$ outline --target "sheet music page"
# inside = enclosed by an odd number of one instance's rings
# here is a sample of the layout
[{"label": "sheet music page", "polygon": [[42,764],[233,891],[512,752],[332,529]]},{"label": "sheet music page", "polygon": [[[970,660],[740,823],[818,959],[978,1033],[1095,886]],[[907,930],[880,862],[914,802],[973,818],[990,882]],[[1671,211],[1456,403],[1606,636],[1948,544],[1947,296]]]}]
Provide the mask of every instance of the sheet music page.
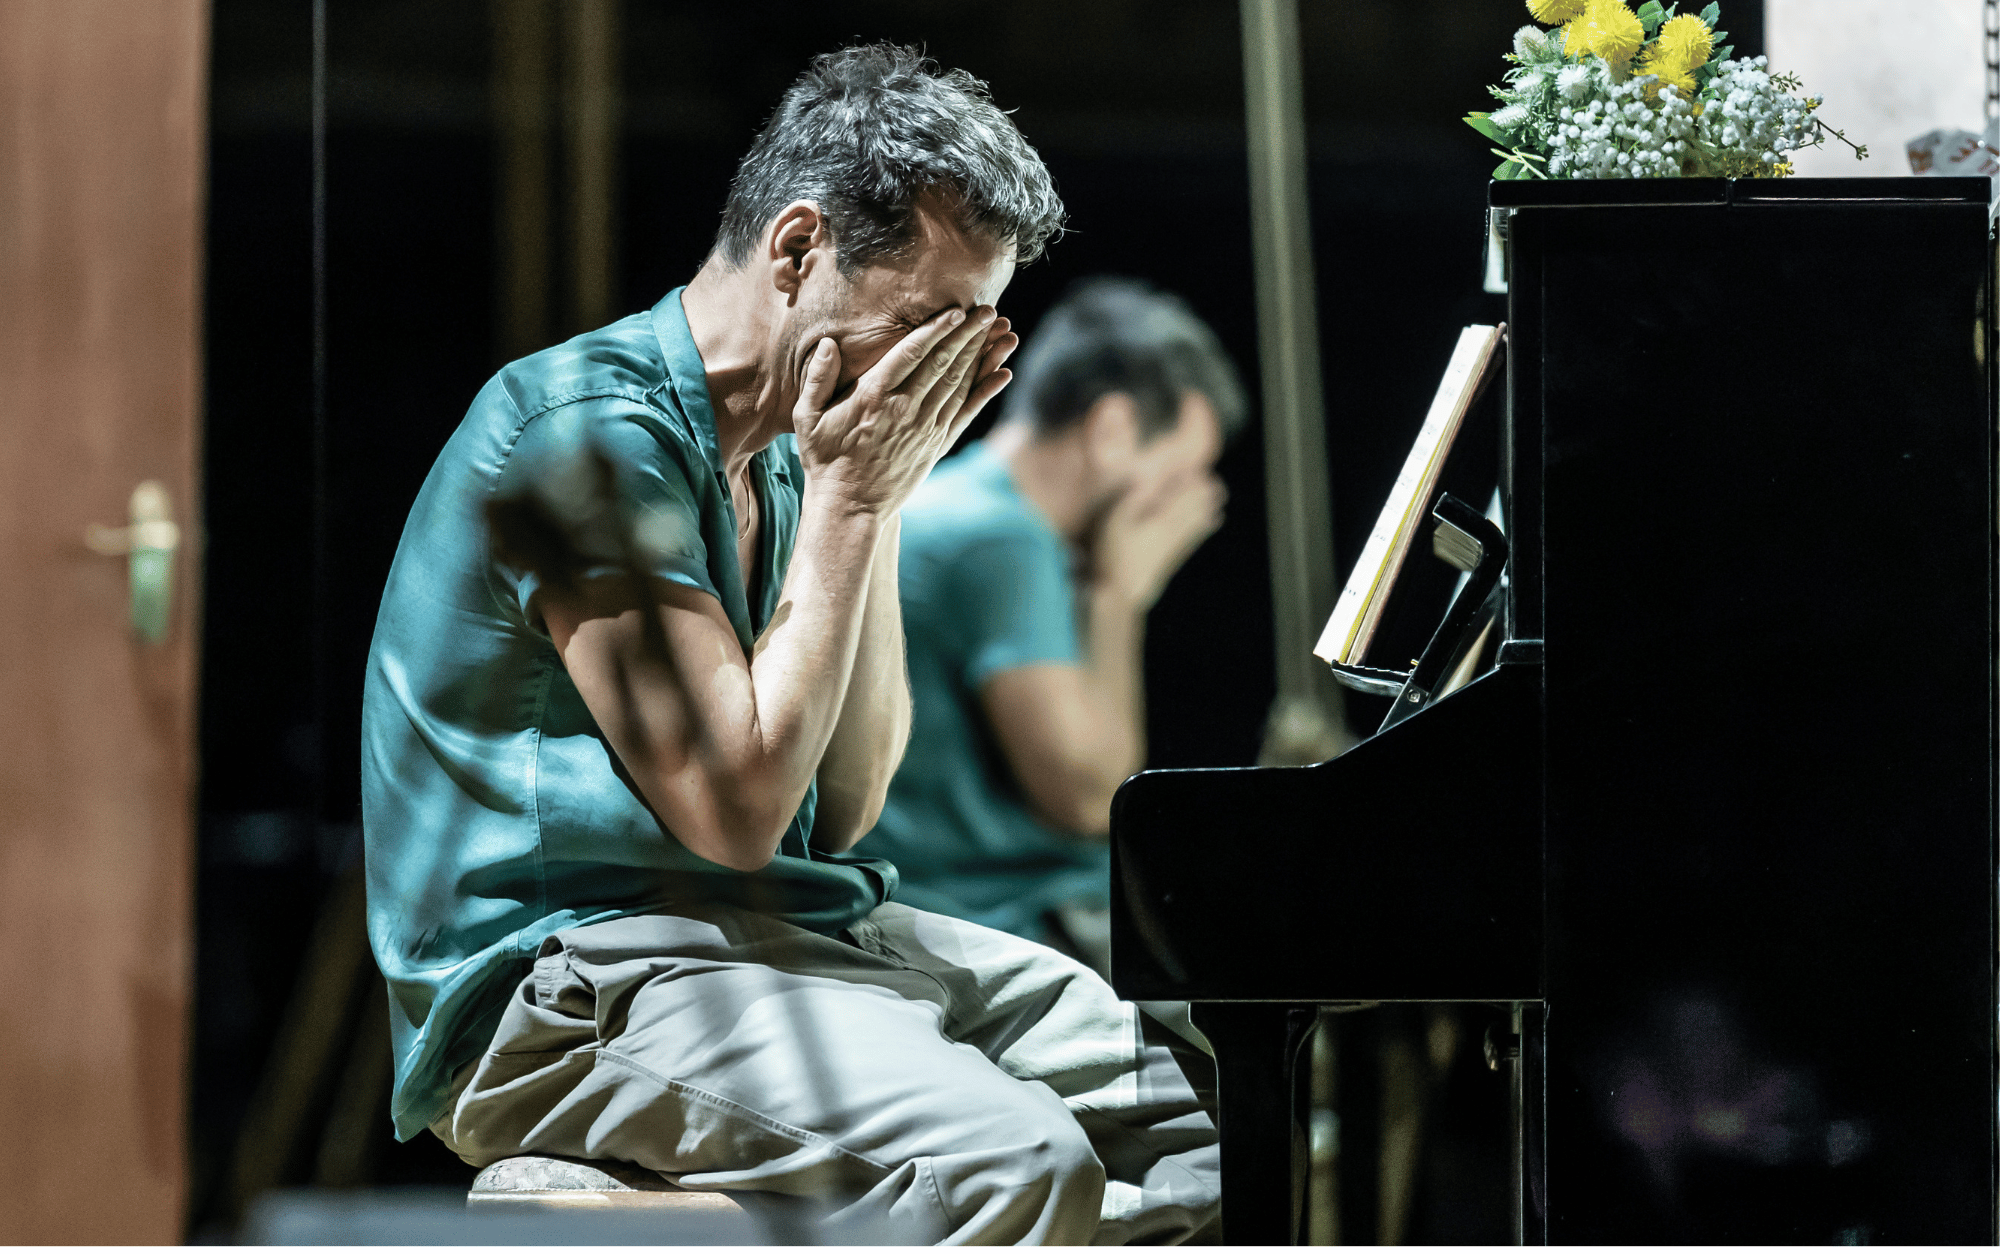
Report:
[{"label": "sheet music page", "polygon": [[1373,636],[1397,573],[1401,568],[1452,443],[1483,382],[1496,362],[1505,326],[1472,325],[1463,329],[1424,423],[1354,569],[1313,652],[1328,663],[1359,664]]}]

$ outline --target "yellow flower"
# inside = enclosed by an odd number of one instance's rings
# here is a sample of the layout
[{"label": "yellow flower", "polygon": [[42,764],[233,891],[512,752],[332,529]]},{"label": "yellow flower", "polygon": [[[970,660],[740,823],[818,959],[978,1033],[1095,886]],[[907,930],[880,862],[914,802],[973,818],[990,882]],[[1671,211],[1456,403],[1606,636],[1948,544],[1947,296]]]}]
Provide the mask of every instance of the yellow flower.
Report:
[{"label": "yellow flower", "polygon": [[1713,52],[1713,36],[1711,30],[1696,15],[1684,14],[1672,18],[1660,28],[1659,35],[1634,70],[1637,75],[1656,75],[1659,81],[1648,92],[1649,97],[1657,96],[1657,87],[1671,82],[1685,96],[1691,96],[1695,89],[1694,72],[1706,64]]},{"label": "yellow flower", "polygon": [[1596,55],[1615,65],[1628,61],[1640,48],[1645,38],[1644,27],[1624,0],[1586,0],[1583,12],[1568,22],[1564,29],[1566,54],[1574,58]]},{"label": "yellow flower", "polygon": [[1586,0],[1527,0],[1527,8],[1536,21],[1549,25],[1564,23],[1578,16],[1585,8]]},{"label": "yellow flower", "polygon": [[1562,51],[1568,58],[1580,60],[1591,51],[1588,45],[1588,24],[1586,18],[1580,14],[1561,27],[1559,33],[1562,39]]},{"label": "yellow flower", "polygon": [[1660,87],[1671,84],[1676,88],[1683,99],[1693,96],[1696,84],[1691,73],[1671,63],[1663,64],[1649,56],[1633,68],[1634,75],[1655,75],[1658,81],[1648,86],[1646,93],[1648,99],[1657,98]]},{"label": "yellow flower", "polygon": [[1706,64],[1713,52],[1713,33],[1700,17],[1693,14],[1682,14],[1667,21],[1660,29],[1654,56],[1668,58],[1689,73]]}]

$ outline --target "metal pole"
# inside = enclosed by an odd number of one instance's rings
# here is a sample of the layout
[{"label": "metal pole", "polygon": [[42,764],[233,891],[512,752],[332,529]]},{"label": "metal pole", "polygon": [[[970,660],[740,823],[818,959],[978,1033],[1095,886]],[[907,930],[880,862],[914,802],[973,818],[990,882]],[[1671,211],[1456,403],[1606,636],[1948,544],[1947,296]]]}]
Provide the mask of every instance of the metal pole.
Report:
[{"label": "metal pole", "polygon": [[497,336],[500,358],[507,361],[549,345],[550,240],[552,233],[549,120],[551,88],[550,44],[554,24],[548,0],[492,0],[495,39],[494,104],[498,146],[497,242],[498,282]]},{"label": "metal pole", "polygon": [[1308,1134],[1308,1176],[1306,1192],[1306,1245],[1328,1246],[1341,1244],[1338,1199],[1339,1163],[1339,1121],[1335,1101],[1338,1085],[1338,1035],[1340,1028],[1338,1016],[1327,1007],[1318,1007],[1309,1055],[1311,1071]]},{"label": "metal pole", "polygon": [[311,418],[312,571],[310,644],[311,684],[310,689],[313,760],[310,827],[315,836],[328,819],[329,782],[326,761],[329,710],[328,667],[330,649],[327,625],[332,602],[330,586],[330,434],[327,343],[328,329],[327,101],[329,86],[328,25],[326,0],[313,0],[311,11],[311,89],[310,110],[311,176],[311,359],[310,392]]},{"label": "metal pole", "polygon": [[1515,1002],[1510,1007],[1510,1028],[1513,1045],[1506,1058],[1505,1078],[1508,1089],[1510,1144],[1510,1232],[1512,1245],[1526,1244],[1527,1142],[1528,1131],[1525,1085],[1526,1047],[1523,1003]]},{"label": "metal pole", "polygon": [[1277,698],[1266,734],[1264,760],[1270,762],[1319,760],[1352,743],[1342,720],[1339,690],[1310,651],[1334,600],[1332,535],[1310,230],[1307,207],[1304,125],[1296,0],[1241,0],[1253,248],[1263,395],[1267,511],[1276,644]]},{"label": "metal pole", "polygon": [[616,289],[616,202],[620,98],[618,0],[567,0],[562,9],[566,30],[568,121],[567,149],[570,247],[568,333],[581,333],[612,321],[619,295]]}]

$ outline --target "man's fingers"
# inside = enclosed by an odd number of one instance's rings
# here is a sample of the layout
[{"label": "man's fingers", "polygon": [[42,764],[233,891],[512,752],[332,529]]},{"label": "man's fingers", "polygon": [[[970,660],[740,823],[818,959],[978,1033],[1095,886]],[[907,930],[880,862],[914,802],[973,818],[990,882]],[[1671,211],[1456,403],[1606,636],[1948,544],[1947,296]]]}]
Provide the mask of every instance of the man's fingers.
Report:
[{"label": "man's fingers", "polygon": [[1135,503],[1142,517],[1166,513],[1188,503],[1189,490],[1193,483],[1192,472],[1181,471],[1156,479],[1138,494],[1139,499]]},{"label": "man's fingers", "polygon": [[[972,311],[961,325],[935,344],[920,367],[911,373],[897,389],[900,394],[921,403],[943,382],[951,377],[954,366],[967,348],[982,339],[993,318],[991,307],[983,306]],[[928,415],[934,411],[926,405],[922,411]]]},{"label": "man's fingers", "polygon": [[1217,477],[1206,473],[1198,473],[1182,482],[1175,505],[1198,515],[1207,515],[1219,510],[1226,495],[1226,489]]},{"label": "man's fingers", "polygon": [[[989,352],[1000,341],[1011,334],[1011,319],[997,315],[987,329],[985,344]],[[1019,337],[1014,337],[1016,344]]]},{"label": "man's fingers", "polygon": [[815,347],[808,361],[797,413],[801,415],[816,415],[823,413],[836,388],[839,374],[839,355],[832,339],[823,337]]},{"label": "man's fingers", "polygon": [[969,393],[974,378],[972,366],[983,353],[983,344],[976,338],[962,343],[956,356],[947,366],[945,372],[923,401],[922,412],[927,420],[934,423],[951,421]]},{"label": "man's fingers", "polygon": [[[962,326],[934,349],[928,362],[929,372],[921,370],[905,386],[906,391],[916,386],[919,379],[923,380],[927,400],[952,390],[977,358],[992,317],[990,307],[973,310]],[[925,414],[935,416],[935,406],[926,404]]]},{"label": "man's fingers", "polygon": [[1223,507],[1228,493],[1220,480],[1207,475],[1187,496],[1190,504],[1192,541],[1197,545],[1221,528],[1223,520]]},{"label": "man's fingers", "polygon": [[1000,368],[1018,348],[1021,342],[1019,336],[1007,330],[1008,320],[1003,318],[996,321],[987,342],[977,373],[982,377]]},{"label": "man's fingers", "polygon": [[1005,321],[994,316],[989,306],[976,310],[965,325],[934,350],[931,361],[942,361],[945,352],[955,347],[956,355],[944,365],[942,373],[921,402],[921,414],[930,423],[951,425],[976,381],[986,372],[978,369],[978,363],[983,360],[994,326]]},{"label": "man's fingers", "polygon": [[1227,489],[1218,481],[1211,485],[1206,495],[1205,514],[1207,525],[1205,534],[1212,534],[1222,526],[1224,519],[1224,509],[1228,495]]},{"label": "man's fingers", "polygon": [[1142,482],[1131,485],[1119,496],[1113,506],[1111,513],[1129,524],[1136,524],[1160,512],[1160,508],[1168,499],[1163,492],[1160,482],[1146,483]]},{"label": "man's fingers", "polygon": [[913,375],[942,340],[966,322],[964,310],[948,309],[939,312],[913,330],[873,368],[868,373],[868,377],[881,392],[885,393],[899,388]]},{"label": "man's fingers", "polygon": [[1209,470],[1196,468],[1185,472],[1177,480],[1182,492],[1194,499],[1206,501],[1226,492],[1225,486],[1219,477]]},{"label": "man's fingers", "polygon": [[1004,367],[980,376],[952,424],[950,437],[954,441],[989,402],[1003,390],[1011,379],[1011,371]]}]

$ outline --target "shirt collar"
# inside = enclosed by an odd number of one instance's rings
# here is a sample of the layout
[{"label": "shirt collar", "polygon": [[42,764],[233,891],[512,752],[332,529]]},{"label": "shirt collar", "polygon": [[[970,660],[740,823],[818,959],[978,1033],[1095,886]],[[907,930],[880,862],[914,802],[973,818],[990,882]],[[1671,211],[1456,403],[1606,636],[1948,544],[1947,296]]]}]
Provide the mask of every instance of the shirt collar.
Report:
[{"label": "shirt collar", "polygon": [[652,325],[667,369],[668,383],[690,424],[703,454],[712,466],[720,468],[719,444],[712,405],[706,383],[705,367],[687,322],[681,298],[685,286],[671,291],[654,306],[651,312]]},{"label": "shirt collar", "polygon": [[[682,299],[685,286],[670,291],[651,311],[653,327],[668,371],[668,383],[692,426],[703,455],[718,472],[722,469],[714,413],[706,382],[705,366],[688,325]],[[774,442],[754,455],[763,472],[790,482],[789,466]]]}]

